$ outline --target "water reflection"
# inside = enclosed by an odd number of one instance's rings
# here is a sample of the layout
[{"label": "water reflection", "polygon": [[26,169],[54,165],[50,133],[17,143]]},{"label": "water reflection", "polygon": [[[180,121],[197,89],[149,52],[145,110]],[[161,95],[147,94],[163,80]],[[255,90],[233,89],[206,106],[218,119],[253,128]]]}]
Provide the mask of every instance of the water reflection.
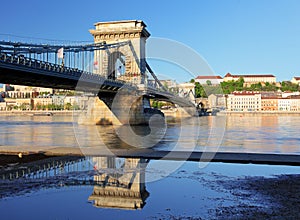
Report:
[{"label": "water reflection", "polygon": [[0,116],[0,145],[14,146],[53,147],[90,147],[99,149],[99,150],[139,148],[153,148],[156,150],[181,151],[212,151],[235,152],[286,153],[300,154],[300,139],[298,134],[300,126],[300,117],[296,116],[256,115],[242,115],[222,117],[224,116],[192,118],[173,123],[169,122],[166,129],[160,127],[153,129],[148,127],[138,126],[133,127],[123,126],[118,127],[110,126],[86,126],[73,123],[72,116],[33,117],[35,116]]},{"label": "water reflection", "polygon": [[94,186],[87,200],[93,201],[94,207],[129,209],[140,209],[144,207],[145,201],[148,197],[150,193],[146,190],[145,179],[145,169],[149,160],[138,158],[95,157],[86,158],[84,157],[54,157],[36,161],[32,157],[32,162],[20,163],[14,158],[2,165],[0,172],[0,198],[17,196],[37,190],[48,188],[53,188],[69,186]]},{"label": "water reflection", "polygon": [[259,115],[253,116],[231,116],[226,118],[226,132],[224,136],[221,151],[259,152],[276,153],[300,153],[300,139],[298,134],[300,119],[300,117],[294,116],[275,116]]},{"label": "water reflection", "polygon": [[145,185],[145,168],[149,162],[147,160],[138,158],[126,158],[126,159],[111,157],[95,157],[91,160],[93,160],[94,166],[98,173],[94,176],[94,180],[97,184],[94,186],[93,193],[88,199],[94,201],[94,205],[97,207],[105,207],[124,209],[138,209],[143,208],[146,199],[149,195]]}]

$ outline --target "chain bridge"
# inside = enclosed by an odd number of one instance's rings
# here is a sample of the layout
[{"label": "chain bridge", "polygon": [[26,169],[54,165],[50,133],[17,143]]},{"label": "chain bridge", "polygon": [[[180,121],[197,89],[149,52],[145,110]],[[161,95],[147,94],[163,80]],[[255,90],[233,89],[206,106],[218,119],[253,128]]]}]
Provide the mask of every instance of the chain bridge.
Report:
[{"label": "chain bridge", "polygon": [[[108,121],[113,121],[121,124],[125,124],[129,121],[122,118],[123,116],[113,111],[112,107],[115,96],[121,92],[125,94],[119,103],[119,110],[122,106],[134,106],[132,116],[131,124],[140,124],[146,122],[152,114],[156,114],[163,115],[160,111],[150,107],[150,99],[164,100],[178,105],[182,107],[191,109],[195,107],[194,100],[186,99],[191,96],[178,88],[166,89],[159,80],[146,60],[146,41],[150,34],[146,29],[144,21],[132,20],[127,21],[105,22],[99,22],[95,24],[95,29],[90,30],[95,42],[87,44],[42,44],[18,42],[6,41],[0,41],[0,83],[32,86],[45,87],[59,89],[74,90],[79,92],[90,93],[100,98],[95,101],[90,101],[89,113],[89,115],[95,106],[102,111],[101,119],[107,120],[107,116],[103,116],[103,112],[111,110],[117,120],[108,117]],[[86,116],[84,120],[88,120]]]}]

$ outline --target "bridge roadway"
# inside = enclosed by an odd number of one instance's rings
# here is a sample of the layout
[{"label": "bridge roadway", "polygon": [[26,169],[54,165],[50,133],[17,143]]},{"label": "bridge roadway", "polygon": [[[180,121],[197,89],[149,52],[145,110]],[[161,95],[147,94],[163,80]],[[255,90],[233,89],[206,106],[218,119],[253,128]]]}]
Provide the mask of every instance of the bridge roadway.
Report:
[{"label": "bridge roadway", "polygon": [[95,94],[104,93],[115,93],[122,88],[130,89],[136,91],[140,95],[149,96],[147,97],[171,102],[179,105],[182,107],[195,107],[195,105],[183,97],[179,97],[171,93],[144,86],[137,86],[133,84],[119,80],[108,79],[98,74],[91,73],[74,68],[64,67],[61,65],[41,61],[25,57],[21,55],[12,55],[1,51],[0,56],[0,82],[2,83],[20,85],[43,87],[58,89],[74,90],[79,91],[90,92]]},{"label": "bridge roadway", "polygon": [[50,63],[28,58],[21,55],[12,55],[2,52],[0,55],[0,82],[10,84],[44,87],[59,89],[75,90],[88,92],[111,91],[109,92],[116,91],[125,85],[126,83],[122,81],[108,79],[98,74],[94,74],[74,68],[64,67],[61,65]]},{"label": "bridge roadway", "polygon": [[20,152],[23,155],[42,154],[48,156],[113,156],[125,158],[136,158],[172,160],[203,162],[217,162],[228,163],[251,164],[285,165],[300,166],[300,155],[288,154],[255,153],[242,153],[220,152],[198,152],[176,151],[159,151],[151,149],[112,149],[104,151],[99,149],[88,147],[83,148],[75,147],[62,147],[54,146],[50,147],[24,146],[0,146],[0,154],[9,155],[18,155]]}]

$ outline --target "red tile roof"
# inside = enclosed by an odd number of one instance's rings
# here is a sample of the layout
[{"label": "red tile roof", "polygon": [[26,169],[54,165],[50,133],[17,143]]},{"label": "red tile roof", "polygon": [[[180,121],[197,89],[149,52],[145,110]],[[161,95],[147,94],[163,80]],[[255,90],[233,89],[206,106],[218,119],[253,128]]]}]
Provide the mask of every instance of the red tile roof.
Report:
[{"label": "red tile roof", "polygon": [[282,98],[277,96],[270,97],[272,96],[267,97],[263,96],[261,98],[262,100],[266,100],[269,99],[267,100],[272,99],[277,99]]},{"label": "red tile roof", "polygon": [[249,74],[243,75],[233,75],[229,73],[228,73],[224,76],[227,77],[232,77],[234,78],[245,77],[243,78],[248,77],[275,77],[274,75],[270,74],[260,74],[254,75],[256,74],[250,75]]},{"label": "red tile roof", "polygon": [[197,76],[196,79],[222,79],[222,77],[220,76]]}]

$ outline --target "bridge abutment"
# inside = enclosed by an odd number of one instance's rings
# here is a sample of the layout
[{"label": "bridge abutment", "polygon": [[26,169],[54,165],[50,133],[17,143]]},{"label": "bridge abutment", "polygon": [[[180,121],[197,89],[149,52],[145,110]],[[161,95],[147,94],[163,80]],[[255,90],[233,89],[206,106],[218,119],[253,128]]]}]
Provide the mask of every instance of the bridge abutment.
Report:
[{"label": "bridge abutment", "polygon": [[109,108],[104,101],[101,100],[97,97],[90,97],[88,101],[87,111],[82,113],[81,114],[78,119],[78,124],[87,125],[113,125],[111,124],[118,125],[123,125]]},{"label": "bridge abutment", "polygon": [[164,114],[160,110],[154,109],[150,107],[150,103],[148,98],[143,96],[137,97],[134,100],[132,95],[122,95],[122,98],[113,99],[112,97],[90,97],[88,103],[87,110],[80,115],[78,119],[78,124],[89,125],[147,125],[153,120],[164,120]]}]

